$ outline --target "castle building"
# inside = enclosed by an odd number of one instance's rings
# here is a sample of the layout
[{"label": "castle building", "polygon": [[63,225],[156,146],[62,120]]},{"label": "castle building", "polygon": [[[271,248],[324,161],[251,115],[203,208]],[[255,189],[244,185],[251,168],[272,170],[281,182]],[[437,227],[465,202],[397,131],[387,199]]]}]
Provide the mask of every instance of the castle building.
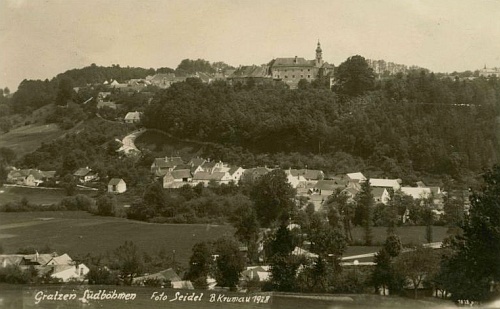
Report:
[{"label": "castle building", "polygon": [[301,57],[277,58],[270,61],[267,65],[257,66],[243,66],[237,69],[228,79],[233,84],[238,83],[247,84],[250,79],[257,84],[277,82],[282,82],[286,84],[292,89],[296,89],[300,80],[304,79],[310,82],[322,76],[333,75],[334,66],[324,61],[322,57],[322,48],[318,40],[316,51],[316,56],[314,60],[307,60]]},{"label": "castle building", "polygon": [[322,57],[322,50],[319,40],[318,42],[316,52],[316,56],[314,60],[307,60],[297,56],[289,58],[277,58],[272,60],[269,64],[270,74],[275,81],[281,81],[289,85],[291,89],[297,88],[298,83],[302,78],[310,82],[321,76],[325,76],[330,73],[333,73],[334,66],[324,61]]},{"label": "castle building", "polygon": [[488,77],[493,77],[491,76],[500,77],[500,68],[487,68],[485,64],[484,68],[479,71],[479,76]]}]

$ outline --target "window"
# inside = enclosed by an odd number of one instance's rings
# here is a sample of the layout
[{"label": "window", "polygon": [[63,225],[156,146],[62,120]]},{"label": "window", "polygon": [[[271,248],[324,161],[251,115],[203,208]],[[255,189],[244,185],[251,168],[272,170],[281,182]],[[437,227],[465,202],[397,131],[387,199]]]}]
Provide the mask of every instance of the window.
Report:
[{"label": "window", "polygon": [[286,76],[285,74],[284,78],[288,78],[287,74]]},{"label": "window", "polygon": [[310,69],[308,69],[308,72],[310,72]]},{"label": "window", "polygon": [[292,75],[292,78],[295,78],[295,75]]},{"label": "window", "polygon": [[305,77],[303,76],[305,75],[301,75],[301,78]]},{"label": "window", "polygon": [[311,75],[308,75],[309,80],[311,77]]}]

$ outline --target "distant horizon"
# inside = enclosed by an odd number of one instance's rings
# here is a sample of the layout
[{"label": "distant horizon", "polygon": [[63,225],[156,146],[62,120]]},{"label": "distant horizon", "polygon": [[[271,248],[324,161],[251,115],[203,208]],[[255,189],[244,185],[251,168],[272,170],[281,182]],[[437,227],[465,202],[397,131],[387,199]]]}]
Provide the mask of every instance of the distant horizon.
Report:
[{"label": "distant horizon", "polygon": [[337,66],[351,56],[360,55],[367,59],[382,60],[408,66],[418,66],[436,73],[448,73],[481,70],[485,65],[489,68],[500,67],[500,19],[497,15],[500,10],[500,1],[486,0],[479,2],[468,0],[444,0],[437,2],[429,0],[406,1],[390,0],[371,1],[367,0],[315,0],[308,2],[297,0],[246,1],[242,0],[150,0],[138,6],[135,0],[84,0],[59,1],[0,0],[0,88],[8,87],[14,92],[22,80],[50,79],[68,70],[82,68],[93,64],[106,67],[113,65],[147,68],[169,67],[173,69],[184,59],[203,59],[212,62],[223,61],[233,66],[264,64],[275,58],[296,56],[313,59],[317,41],[321,42],[324,60]]}]

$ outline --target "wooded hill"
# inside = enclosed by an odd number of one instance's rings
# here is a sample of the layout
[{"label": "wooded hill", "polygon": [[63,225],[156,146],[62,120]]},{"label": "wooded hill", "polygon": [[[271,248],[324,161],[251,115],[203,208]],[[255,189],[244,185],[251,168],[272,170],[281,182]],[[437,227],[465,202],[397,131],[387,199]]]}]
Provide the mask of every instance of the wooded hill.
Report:
[{"label": "wooded hill", "polygon": [[446,174],[458,178],[466,172],[477,173],[497,162],[498,146],[495,132],[496,126],[495,120],[500,104],[500,83],[497,79],[453,80],[449,78],[438,78],[433,74],[422,72],[412,72],[407,75],[399,74],[383,81],[379,81],[373,90],[359,96],[340,95],[327,89],[314,89],[303,83],[299,90],[290,90],[280,86],[267,86],[233,87],[224,82],[218,82],[208,85],[194,79],[175,84],[160,93],[145,110],[144,125],[149,128],[159,129],[181,138],[219,143],[225,147],[217,153],[224,158],[245,165],[265,162],[249,162],[248,154],[267,154],[267,164],[303,166],[338,172],[338,161],[344,161],[344,165],[368,168],[375,167],[392,176],[413,175],[415,171],[436,174]]}]

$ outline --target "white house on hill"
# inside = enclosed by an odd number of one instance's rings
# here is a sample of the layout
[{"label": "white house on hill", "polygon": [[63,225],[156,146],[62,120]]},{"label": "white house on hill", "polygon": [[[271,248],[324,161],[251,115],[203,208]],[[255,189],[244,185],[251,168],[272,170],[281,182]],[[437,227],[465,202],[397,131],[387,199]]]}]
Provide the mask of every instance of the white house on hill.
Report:
[{"label": "white house on hill", "polygon": [[114,178],[110,180],[108,184],[108,192],[111,193],[122,193],[126,191],[126,184],[124,180],[119,178]]}]

